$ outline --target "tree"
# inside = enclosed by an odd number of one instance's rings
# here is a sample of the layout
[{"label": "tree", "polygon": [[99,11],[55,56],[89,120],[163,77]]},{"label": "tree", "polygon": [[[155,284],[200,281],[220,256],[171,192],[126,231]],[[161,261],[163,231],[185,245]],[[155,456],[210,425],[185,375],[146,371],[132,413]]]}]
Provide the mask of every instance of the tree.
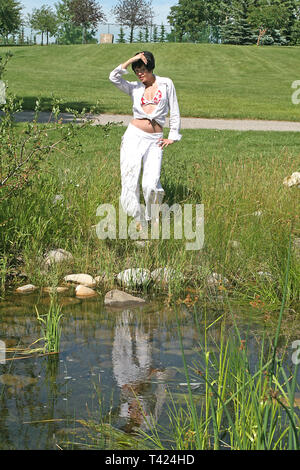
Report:
[{"label": "tree", "polygon": [[133,36],[135,27],[140,26],[144,27],[150,25],[154,14],[151,1],[143,0],[118,0],[118,4],[112,9],[112,12],[115,17],[117,22],[127,26],[130,28],[130,43],[134,42],[133,41]]},{"label": "tree", "polygon": [[287,25],[289,20],[289,11],[286,5],[279,0],[273,0],[272,2],[269,0],[258,0],[253,2],[249,9],[249,15],[248,17],[250,24],[258,30],[257,45],[259,45],[263,37],[269,30],[280,29]]},{"label": "tree", "polygon": [[49,43],[49,35],[52,36],[56,33],[57,29],[57,19],[56,15],[50,7],[46,5],[42,5],[41,9],[34,9],[31,15],[28,15],[28,23],[31,27],[33,29],[41,33],[41,45],[43,45],[44,34],[46,34],[47,40],[47,46]]},{"label": "tree", "polygon": [[300,45],[300,20],[296,20],[293,25],[293,26],[291,30],[291,43],[294,45]]},{"label": "tree", "polygon": [[292,36],[294,28],[294,25],[299,18],[300,14],[300,1],[298,0],[281,0],[281,4],[285,6],[287,13],[286,19],[285,23],[281,29],[281,32],[285,37],[288,43],[292,41]]},{"label": "tree", "polygon": [[179,0],[178,4],[170,8],[170,15],[168,16],[168,20],[174,31],[175,36],[181,43],[186,35],[190,41],[196,41],[199,31],[206,23],[208,19],[207,4],[206,0]]},{"label": "tree", "polygon": [[222,42],[226,44],[235,44],[244,45],[253,44],[255,41],[255,35],[251,25],[248,19],[250,5],[251,7],[252,0],[234,0],[232,3],[232,8],[230,14],[230,16],[222,27],[221,34]]},{"label": "tree", "polygon": [[16,34],[18,31],[22,23],[21,16],[22,5],[18,1],[14,0],[0,0],[0,34],[7,40],[9,34]]},{"label": "tree", "polygon": [[143,34],[141,29],[140,28],[138,35],[138,36],[137,42],[141,42],[139,43],[143,42]]},{"label": "tree", "polygon": [[148,26],[145,27],[144,42],[148,43],[146,42],[149,42],[149,30]]},{"label": "tree", "polygon": [[[80,26],[76,26],[72,20],[72,18],[69,7],[70,0],[62,0],[55,4],[57,19],[57,26],[56,39],[59,44],[80,44],[82,41],[82,29]],[[88,32],[87,35],[88,38]]]},{"label": "tree", "polygon": [[160,27],[159,43],[160,42],[165,42],[165,34],[166,36],[165,27],[163,23],[162,23]]},{"label": "tree", "polygon": [[152,41],[154,42],[158,42],[158,30],[157,25],[154,25],[153,30],[153,36]]},{"label": "tree", "polygon": [[69,8],[71,16],[73,23],[77,26],[81,26],[82,30],[82,43],[86,43],[86,34],[88,30],[92,28],[96,28],[99,23],[106,21],[106,17],[102,11],[102,7],[94,0],[69,0]]},{"label": "tree", "polygon": [[121,25],[120,30],[117,41],[119,43],[123,43],[127,42],[125,40],[125,35],[123,27]]}]

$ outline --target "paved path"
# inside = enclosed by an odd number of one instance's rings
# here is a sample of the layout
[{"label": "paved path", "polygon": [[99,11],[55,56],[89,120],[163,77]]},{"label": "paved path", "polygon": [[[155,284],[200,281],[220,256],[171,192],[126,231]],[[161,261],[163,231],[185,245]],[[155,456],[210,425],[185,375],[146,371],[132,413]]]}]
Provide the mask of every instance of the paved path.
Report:
[{"label": "paved path", "polygon": [[[291,131],[296,132],[300,131],[300,122],[281,121],[271,120],[251,120],[247,119],[243,120],[235,119],[217,119],[195,118],[191,118],[181,117],[181,129],[209,129],[230,130],[249,131],[247,130],[270,131]],[[102,114],[90,117],[95,125],[100,124],[105,124],[109,122],[117,122],[121,123],[126,127],[132,118],[132,115],[120,115]],[[17,113],[15,117],[16,121],[21,122],[32,121],[35,112],[29,111],[22,111],[24,112]],[[39,122],[48,122],[49,120],[50,113],[46,112],[41,112],[39,118]],[[63,119],[63,122],[70,122],[72,119],[72,115],[68,113],[61,113],[60,117]],[[169,119],[167,119],[166,126],[167,128],[169,125]]]}]

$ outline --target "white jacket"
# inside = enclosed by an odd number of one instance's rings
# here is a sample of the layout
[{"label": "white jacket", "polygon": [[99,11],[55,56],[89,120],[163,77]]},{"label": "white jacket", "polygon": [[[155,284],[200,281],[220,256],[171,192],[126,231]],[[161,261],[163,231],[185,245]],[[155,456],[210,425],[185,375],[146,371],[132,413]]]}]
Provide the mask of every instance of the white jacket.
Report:
[{"label": "white jacket", "polygon": [[164,77],[155,76],[159,90],[162,92],[162,97],[155,109],[151,114],[146,114],[141,105],[141,99],[144,94],[145,86],[142,82],[136,81],[130,82],[125,80],[122,75],[128,73],[127,69],[123,69],[121,64],[111,72],[109,76],[110,81],[122,91],[128,94],[131,98],[133,102],[133,117],[138,119],[145,118],[152,120],[155,120],[162,128],[164,125],[169,111],[170,109],[170,116],[169,123],[170,129],[168,138],[175,141],[179,141],[182,137],[180,133],[180,113],[175,88],[171,79]]}]

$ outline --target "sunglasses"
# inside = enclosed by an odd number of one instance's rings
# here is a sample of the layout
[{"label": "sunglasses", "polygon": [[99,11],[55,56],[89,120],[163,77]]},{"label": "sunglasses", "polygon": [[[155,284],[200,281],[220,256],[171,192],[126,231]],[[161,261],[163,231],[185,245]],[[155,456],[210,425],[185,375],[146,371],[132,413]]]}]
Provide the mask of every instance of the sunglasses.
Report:
[{"label": "sunglasses", "polygon": [[146,69],[142,69],[144,70],[135,70],[135,74],[138,75],[143,75],[149,71]]}]

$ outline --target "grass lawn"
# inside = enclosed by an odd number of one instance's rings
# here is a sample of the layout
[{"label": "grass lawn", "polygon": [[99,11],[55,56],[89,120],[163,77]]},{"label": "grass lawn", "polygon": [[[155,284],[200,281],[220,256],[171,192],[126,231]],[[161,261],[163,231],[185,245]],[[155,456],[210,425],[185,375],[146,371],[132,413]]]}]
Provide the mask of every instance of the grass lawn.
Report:
[{"label": "grass lawn", "polygon": [[[119,91],[109,82],[108,77],[111,70],[140,50],[149,49],[154,53],[157,65],[155,71],[158,75],[171,77],[175,84],[182,116],[217,118],[233,118],[272,119],[296,121],[300,120],[300,105],[293,104],[291,98],[294,91],[290,86],[298,78],[299,47],[266,47],[196,44],[118,44],[55,46],[39,46],[10,48],[14,55],[8,65],[5,77],[9,83],[10,90],[24,99],[24,109],[33,109],[36,98],[40,95],[44,101],[44,109],[49,109],[52,93],[63,100],[63,109],[71,106],[76,109],[93,105],[99,100],[101,113],[131,114],[131,102],[128,96]],[[132,70],[126,79],[135,80]],[[8,49],[1,47],[0,55]]]},{"label": "grass lawn", "polygon": [[[65,154],[55,153],[44,163],[33,185],[1,207],[2,230],[0,236],[1,250],[9,260],[22,255],[30,282],[39,285],[60,282],[65,274],[72,272],[87,272],[96,276],[105,271],[110,276],[130,267],[144,267],[151,270],[168,265],[186,276],[184,282],[174,279],[169,287],[169,294],[180,297],[187,286],[194,288],[201,297],[209,273],[218,272],[229,280],[228,292],[241,299],[253,299],[257,295],[274,308],[278,308],[284,283],[290,227],[290,221],[294,219],[293,238],[300,236],[299,215],[299,189],[285,187],[282,183],[284,177],[298,170],[300,149],[298,133],[246,132],[203,130],[183,130],[183,140],[167,148],[164,153],[161,181],[166,193],[165,201],[170,205],[175,203],[204,204],[205,228],[205,244],[203,250],[189,251],[185,249],[185,240],[152,240],[145,249],[138,248],[133,240],[98,240],[94,226],[100,221],[96,214],[97,205],[107,203],[114,204],[117,210],[120,190],[119,147],[124,128],[115,126],[106,137],[102,127],[90,127],[84,130],[80,138],[81,147],[76,152],[66,148]],[[63,248],[75,255],[71,266],[54,268],[45,274],[41,268],[43,256],[48,249]],[[300,298],[300,261],[293,250],[288,288],[288,301],[298,303]],[[60,195],[64,198],[55,202],[55,195]],[[115,285],[112,280],[108,287]],[[20,133],[24,126],[19,125]]]}]

